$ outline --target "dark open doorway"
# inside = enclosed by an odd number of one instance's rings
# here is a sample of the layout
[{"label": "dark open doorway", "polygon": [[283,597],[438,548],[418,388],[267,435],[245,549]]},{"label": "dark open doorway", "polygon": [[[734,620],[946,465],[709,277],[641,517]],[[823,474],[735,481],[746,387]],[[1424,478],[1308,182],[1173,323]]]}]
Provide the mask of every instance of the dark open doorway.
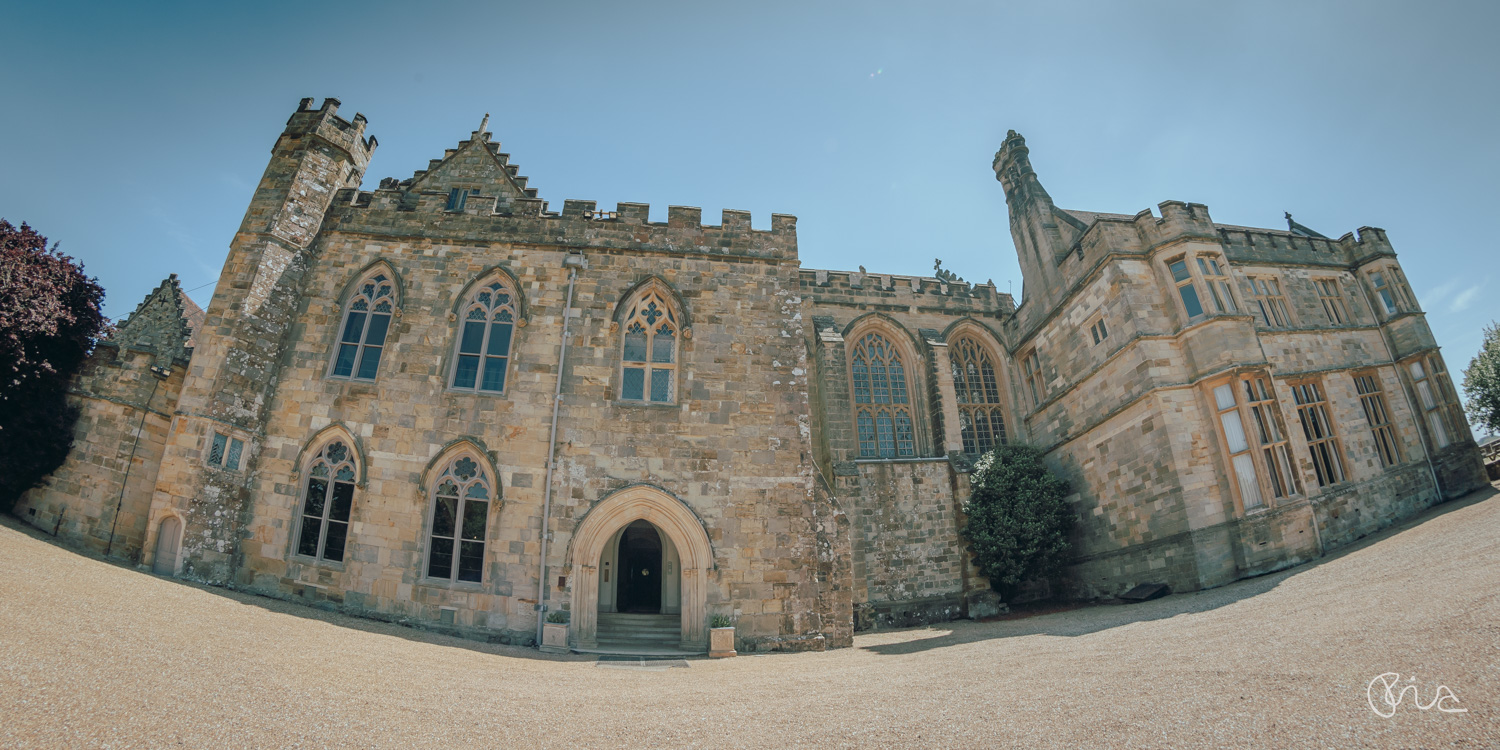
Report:
[{"label": "dark open doorway", "polygon": [[616,611],[626,613],[649,613],[656,614],[661,612],[663,555],[663,547],[660,535],[654,525],[644,520],[637,520],[628,526],[621,535],[619,543],[619,570],[618,601]]}]

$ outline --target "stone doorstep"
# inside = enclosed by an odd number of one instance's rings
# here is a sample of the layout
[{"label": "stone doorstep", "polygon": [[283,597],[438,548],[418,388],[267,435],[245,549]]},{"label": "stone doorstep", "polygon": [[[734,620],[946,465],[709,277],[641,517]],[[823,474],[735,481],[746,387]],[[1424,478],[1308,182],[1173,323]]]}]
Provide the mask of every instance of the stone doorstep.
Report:
[{"label": "stone doorstep", "polygon": [[593,648],[570,647],[572,653],[597,655],[603,657],[625,657],[650,660],[668,659],[703,658],[707,655],[705,651],[686,651],[668,646],[653,644],[625,645],[601,644]]}]

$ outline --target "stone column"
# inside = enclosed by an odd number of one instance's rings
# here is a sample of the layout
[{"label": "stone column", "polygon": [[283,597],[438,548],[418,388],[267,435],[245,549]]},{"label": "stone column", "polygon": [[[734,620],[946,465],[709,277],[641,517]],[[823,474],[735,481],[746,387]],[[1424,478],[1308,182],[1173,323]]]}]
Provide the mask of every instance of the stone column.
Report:
[{"label": "stone column", "polygon": [[681,572],[681,635],[680,648],[685,651],[701,651],[707,648],[705,571],[696,567],[682,567]]},{"label": "stone column", "polygon": [[832,317],[814,316],[813,320],[817,336],[816,359],[817,372],[823,403],[823,430],[826,435],[836,475],[840,475],[839,465],[853,461],[858,455],[858,441],[854,427],[845,341]]},{"label": "stone column", "polygon": [[599,579],[597,566],[593,565],[575,564],[574,595],[571,623],[573,645],[578,648],[591,649],[597,647],[597,622]]},{"label": "stone column", "polygon": [[940,440],[944,454],[962,453],[961,425],[947,343],[941,339],[927,338],[926,342],[929,348],[934,369],[934,375],[940,400],[943,434],[939,436],[934,436],[935,441]]}]

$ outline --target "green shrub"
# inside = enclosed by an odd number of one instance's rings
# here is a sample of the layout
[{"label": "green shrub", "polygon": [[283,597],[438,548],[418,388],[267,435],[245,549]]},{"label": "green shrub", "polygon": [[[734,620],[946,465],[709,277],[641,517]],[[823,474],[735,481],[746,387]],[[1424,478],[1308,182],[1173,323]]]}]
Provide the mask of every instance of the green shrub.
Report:
[{"label": "green shrub", "polygon": [[565,624],[569,622],[569,612],[564,610],[556,610],[548,613],[546,617],[546,622],[560,624]]},{"label": "green shrub", "polygon": [[1076,521],[1076,514],[1064,499],[1069,491],[1068,484],[1051,473],[1044,464],[1040,450],[1030,446],[1009,444],[1000,446],[980,459],[970,477],[972,492],[964,510],[969,518],[961,533],[970,541],[976,564],[1003,599],[1010,599],[1022,582],[1054,578],[1068,561],[1070,550],[1069,534]]},{"label": "green shrub", "polygon": [[711,628],[733,627],[733,621],[730,616],[722,614],[713,614],[710,619],[710,624]]}]

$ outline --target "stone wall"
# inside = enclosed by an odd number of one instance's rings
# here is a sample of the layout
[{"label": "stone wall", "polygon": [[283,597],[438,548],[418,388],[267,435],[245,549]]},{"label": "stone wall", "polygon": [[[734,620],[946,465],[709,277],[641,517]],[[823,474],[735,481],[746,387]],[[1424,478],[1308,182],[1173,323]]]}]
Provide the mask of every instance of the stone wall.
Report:
[{"label": "stone wall", "polygon": [[[563,215],[502,215],[480,211],[446,212],[436,200],[407,208],[393,189],[389,198],[348,193],[328,218],[289,337],[292,343],[271,408],[243,555],[242,581],[264,592],[287,595],[306,590],[350,608],[438,623],[450,607],[452,624],[525,642],[534,628],[547,445],[564,315],[571,333],[563,379],[548,565],[548,607],[568,607],[574,598],[570,535],[589,508],[620,488],[642,483],[661,488],[690,507],[708,532],[716,555],[708,601],[709,611],[734,615],[741,636],[749,641],[818,634],[834,645],[848,642],[850,622],[828,614],[838,606],[823,590],[840,586],[837,559],[848,540],[839,537],[832,506],[814,491],[801,298],[796,275],[794,218],[776,216],[771,232],[751,231],[748,213],[727,211],[721,226],[703,226],[695,209],[671,208],[667,224],[646,222],[647,206],[623,204],[613,216],[600,217],[588,202],[569,201]],[[424,479],[444,447],[457,439],[477,445],[493,464],[504,501],[492,504],[483,583],[458,585],[423,576],[429,501]],[[291,539],[301,492],[297,471],[325,429],[345,430],[357,440],[369,467],[356,496],[348,557],[337,566],[293,554]],[[671,289],[682,306],[684,334],[680,344],[676,404],[644,406],[619,399],[619,306],[632,289],[653,277]],[[524,320],[515,335],[510,379],[504,394],[470,394],[447,388],[458,323],[453,313],[471,284],[497,267],[515,281]],[[380,374],[373,383],[327,377],[344,289],[374,262],[385,262],[399,281],[400,312],[387,339]],[[480,194],[503,192],[492,163],[465,159],[462,145],[457,157],[427,172],[434,185],[477,185]],[[589,264],[575,278],[573,306],[566,309],[568,253],[583,253]]]},{"label": "stone wall", "polygon": [[101,345],[85,362],[69,391],[68,402],[79,409],[80,416],[73,428],[74,445],[63,465],[19,499],[12,512],[39,528],[96,553],[106,553],[134,562],[141,561],[151,495],[171,420],[170,411],[182,386],[183,368],[177,367],[164,380],[150,371],[156,360],[152,352]]},{"label": "stone wall", "polygon": [[846,495],[846,506],[851,518],[852,567],[854,582],[854,623],[857,631],[874,627],[902,627],[952,619],[963,614],[963,596],[976,582],[959,531],[961,522],[953,468],[948,458],[922,461],[889,461],[859,462],[858,477]]},{"label": "stone wall", "polygon": [[[959,532],[968,479],[949,345],[971,335],[994,360],[1008,439],[1040,446],[1051,468],[1070,483],[1078,521],[1065,595],[1107,598],[1145,581],[1191,591],[1307,561],[1484,482],[1476,448],[1466,430],[1438,451],[1415,410],[1407,362],[1438,352],[1420,309],[1377,314],[1366,272],[1396,263],[1385,232],[1367,227],[1338,239],[1215,224],[1204,205],[1170,201],[1132,216],[1065,210],[1052,205],[1015,133],[994,163],[1007,195],[1028,298],[1020,308],[992,285],[865,272],[800,269],[795,217],[773,214],[769,231],[753,231],[748,212],[726,210],[714,226],[695,207],[669,207],[666,222],[650,222],[648,205],[569,200],[552,212],[483,127],[406,180],[384,179],[374,192],[357,189],[376,144],[361,116],[338,118],[336,99],[315,110],[306,100],[290,118],[236,236],[195,347],[172,279],[150,297],[76,382],[73,397],[85,412],[69,462],[19,506],[23,518],[76,542],[150,565],[156,524],[169,515],[186,521],[181,571],[187,577],[491,640],[529,643],[542,610],[592,608],[600,561],[574,553],[614,531],[601,527],[611,501],[645,491],[692,541],[693,570],[682,569],[682,613],[733,615],[742,649],[806,649],[850,645],[853,629],[955,618],[988,583],[975,574]],[[1211,386],[1249,372],[1271,380],[1302,491],[1247,511],[1239,503]],[[848,364],[859,336],[878,331],[903,351],[914,437],[911,457],[861,456]],[[460,454],[471,458],[490,484],[480,581],[455,582],[426,575],[436,477]],[[643,288],[659,289],[680,320],[671,402],[651,404],[621,398],[622,317],[627,299]],[[451,388],[464,302],[480,280],[512,285],[517,311],[504,392],[480,393]],[[332,439],[350,446],[358,469],[346,551],[339,562],[301,555],[295,543],[311,459]],[[393,284],[395,311],[375,378],[336,377],[330,364],[356,281],[378,270]],[[1237,296],[1235,309],[1188,318],[1166,264],[1194,252],[1222,258]],[[1320,489],[1290,389],[1305,379],[1321,384],[1346,477]],[[1363,371],[1378,375],[1402,455],[1393,467],[1380,462],[1352,378]],[[1248,274],[1279,277],[1292,324],[1276,330],[1251,306]],[[245,442],[242,467],[206,465],[214,432]],[[1329,322],[1313,283],[1337,279],[1349,320]],[[1025,386],[1016,363],[1035,352],[1042,369],[1038,393]],[[550,513],[545,513],[554,407],[558,425]],[[1110,333],[1096,342],[1089,327],[1102,320]]]}]

